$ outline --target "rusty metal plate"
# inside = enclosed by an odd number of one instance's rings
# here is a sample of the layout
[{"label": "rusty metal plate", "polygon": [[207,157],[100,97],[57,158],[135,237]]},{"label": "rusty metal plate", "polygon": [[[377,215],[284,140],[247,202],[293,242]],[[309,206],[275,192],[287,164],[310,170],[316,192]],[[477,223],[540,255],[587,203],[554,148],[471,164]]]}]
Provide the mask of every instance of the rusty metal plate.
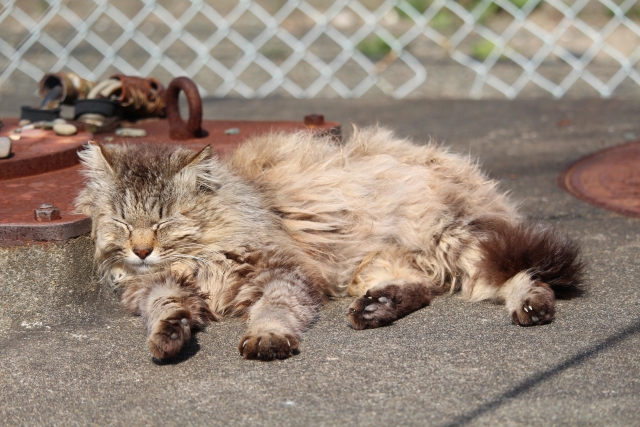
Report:
[{"label": "rusty metal plate", "polygon": [[[169,125],[167,120],[154,119],[135,123],[128,126],[147,130],[147,136],[143,138],[130,138],[118,137],[114,133],[94,134],[82,131],[73,137],[58,137],[51,131],[35,130],[12,144],[12,158],[0,160],[0,246],[14,246],[46,241],[61,241],[90,232],[91,222],[89,218],[73,213],[74,200],[83,185],[83,179],[79,171],[77,150],[90,139],[102,142],[121,143],[149,142],[168,143],[177,143],[196,149],[201,148],[208,144],[218,153],[222,155],[232,150],[248,137],[272,131],[292,132],[305,129],[320,133],[328,133],[340,137],[340,125],[334,122],[323,122],[319,124],[296,122],[220,121],[202,121],[202,128],[208,134],[204,137],[175,142],[169,138]],[[60,219],[49,222],[38,222],[33,212],[46,202],[59,210]],[[17,125],[18,119],[4,119],[4,134],[10,133]],[[238,133],[228,134],[229,129],[237,129]]]},{"label": "rusty metal plate", "polygon": [[589,203],[627,216],[640,217],[640,140],[596,152],[576,162],[557,178],[560,187],[577,197]]},{"label": "rusty metal plate", "polygon": [[[0,160],[0,180],[33,175],[61,169],[72,166],[78,163],[77,150],[92,137],[91,133],[82,131],[73,136],[56,136],[52,130],[34,129],[21,132],[19,141],[12,141],[12,153],[9,158]],[[18,119],[3,119],[4,125],[0,130],[0,136],[9,136],[18,125]]]},{"label": "rusty metal plate", "polygon": [[[94,140],[100,142],[120,143],[124,142],[133,143],[139,141],[163,143],[175,143],[187,146],[194,149],[202,148],[208,144],[218,153],[222,155],[234,149],[244,140],[251,136],[263,134],[272,131],[292,132],[304,130],[309,130],[319,133],[327,133],[340,137],[340,125],[335,122],[324,122],[319,125],[308,125],[303,122],[283,121],[220,121],[206,120],[202,121],[202,129],[206,132],[206,136],[199,138],[193,138],[177,142],[169,137],[169,122],[165,120],[152,119],[144,121],[140,121],[126,126],[131,128],[146,129],[147,137],[141,138],[120,137],[112,133],[103,133],[94,135]],[[234,133],[230,130],[237,130],[238,133]]]}]

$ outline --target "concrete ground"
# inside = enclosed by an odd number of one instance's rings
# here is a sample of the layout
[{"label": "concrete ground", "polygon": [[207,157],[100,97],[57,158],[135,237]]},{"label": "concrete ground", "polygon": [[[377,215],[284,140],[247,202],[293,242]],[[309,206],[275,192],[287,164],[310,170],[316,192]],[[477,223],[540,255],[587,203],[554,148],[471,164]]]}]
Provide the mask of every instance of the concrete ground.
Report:
[{"label": "concrete ground", "polygon": [[[555,322],[530,329],[512,325],[504,307],[487,303],[468,303],[455,296],[437,298],[431,306],[379,330],[355,331],[348,326],[345,314],[350,299],[330,301],[317,325],[305,336],[299,355],[287,360],[267,363],[242,360],[236,349],[245,326],[233,318],[213,325],[198,335],[181,362],[163,365],[151,362],[141,321],[120,309],[112,294],[100,290],[82,293],[69,304],[56,305],[57,316],[15,318],[0,328],[0,425],[112,425],[331,426],[354,425],[381,426],[640,426],[640,294],[638,290],[637,260],[640,253],[640,222],[584,203],[561,191],[554,183],[559,172],[576,160],[603,147],[617,145],[640,135],[638,102],[609,100],[557,101],[471,101],[313,100],[266,99],[206,101],[206,118],[301,119],[304,114],[323,113],[328,119],[362,126],[378,122],[420,142],[434,136],[458,151],[476,156],[492,178],[500,180],[527,217],[559,225],[580,242],[587,265],[588,294],[580,299],[559,302]],[[18,115],[5,101],[0,107],[1,114]],[[26,273],[21,271],[5,280],[19,281]],[[93,301],[88,310],[84,297]],[[26,289],[24,298],[35,298]],[[24,304],[10,299],[5,304]]]}]

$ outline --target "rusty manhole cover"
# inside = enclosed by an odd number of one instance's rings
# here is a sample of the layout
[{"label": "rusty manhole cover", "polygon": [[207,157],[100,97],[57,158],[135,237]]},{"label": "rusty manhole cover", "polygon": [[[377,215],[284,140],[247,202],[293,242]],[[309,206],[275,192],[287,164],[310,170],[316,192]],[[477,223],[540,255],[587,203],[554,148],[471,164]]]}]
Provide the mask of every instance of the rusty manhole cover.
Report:
[{"label": "rusty manhole cover", "polygon": [[600,207],[629,216],[640,217],[640,140],[596,152],[578,161],[559,176],[558,183],[565,190],[583,200]]}]

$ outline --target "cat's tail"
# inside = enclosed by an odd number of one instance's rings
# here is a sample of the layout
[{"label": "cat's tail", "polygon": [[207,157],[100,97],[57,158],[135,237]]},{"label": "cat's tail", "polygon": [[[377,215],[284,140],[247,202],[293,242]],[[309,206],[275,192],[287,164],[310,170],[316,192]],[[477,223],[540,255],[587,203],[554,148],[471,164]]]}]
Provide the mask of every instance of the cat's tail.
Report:
[{"label": "cat's tail", "polygon": [[581,278],[584,267],[578,244],[564,232],[553,226],[544,226],[533,223],[512,223],[504,221],[491,222],[487,228],[486,239],[481,242],[482,264],[482,270],[491,283],[498,285],[506,282],[518,274],[524,272],[533,280],[543,282],[550,286],[557,298],[566,299],[582,295],[584,291]]},{"label": "cat's tail", "polygon": [[569,299],[583,294],[582,274],[584,269],[584,263],[581,258],[578,244],[558,228],[532,223],[513,223],[505,221],[491,221],[484,224],[483,231],[484,238],[480,245],[481,254],[480,273],[488,285],[500,288],[498,293],[505,301],[514,322],[521,325],[530,325],[550,322],[554,316],[555,299]]}]

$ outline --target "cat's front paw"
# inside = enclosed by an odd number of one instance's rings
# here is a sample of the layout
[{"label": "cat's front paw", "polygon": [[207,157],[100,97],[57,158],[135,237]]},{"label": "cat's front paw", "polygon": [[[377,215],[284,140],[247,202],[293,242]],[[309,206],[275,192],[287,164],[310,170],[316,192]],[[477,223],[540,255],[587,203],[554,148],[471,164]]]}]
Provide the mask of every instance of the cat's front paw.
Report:
[{"label": "cat's front paw", "polygon": [[109,286],[113,289],[119,288],[120,283],[127,277],[126,273],[122,267],[118,266],[113,266],[106,276],[106,281]]},{"label": "cat's front paw", "polygon": [[241,340],[238,348],[242,356],[246,359],[253,359],[269,361],[275,359],[285,359],[299,353],[298,347],[299,343],[298,339],[290,334],[284,334],[269,332],[263,332],[255,334],[247,334]]},{"label": "cat's front paw", "polygon": [[539,284],[532,288],[518,305],[514,311],[512,311],[511,316],[513,323],[522,326],[530,326],[544,324],[551,322],[554,318],[555,314],[555,296],[551,288],[545,284]]},{"label": "cat's front paw", "polygon": [[162,360],[166,360],[174,358],[191,338],[190,313],[184,309],[173,313],[170,317],[160,320],[153,325],[148,341],[149,349],[155,359]]}]

